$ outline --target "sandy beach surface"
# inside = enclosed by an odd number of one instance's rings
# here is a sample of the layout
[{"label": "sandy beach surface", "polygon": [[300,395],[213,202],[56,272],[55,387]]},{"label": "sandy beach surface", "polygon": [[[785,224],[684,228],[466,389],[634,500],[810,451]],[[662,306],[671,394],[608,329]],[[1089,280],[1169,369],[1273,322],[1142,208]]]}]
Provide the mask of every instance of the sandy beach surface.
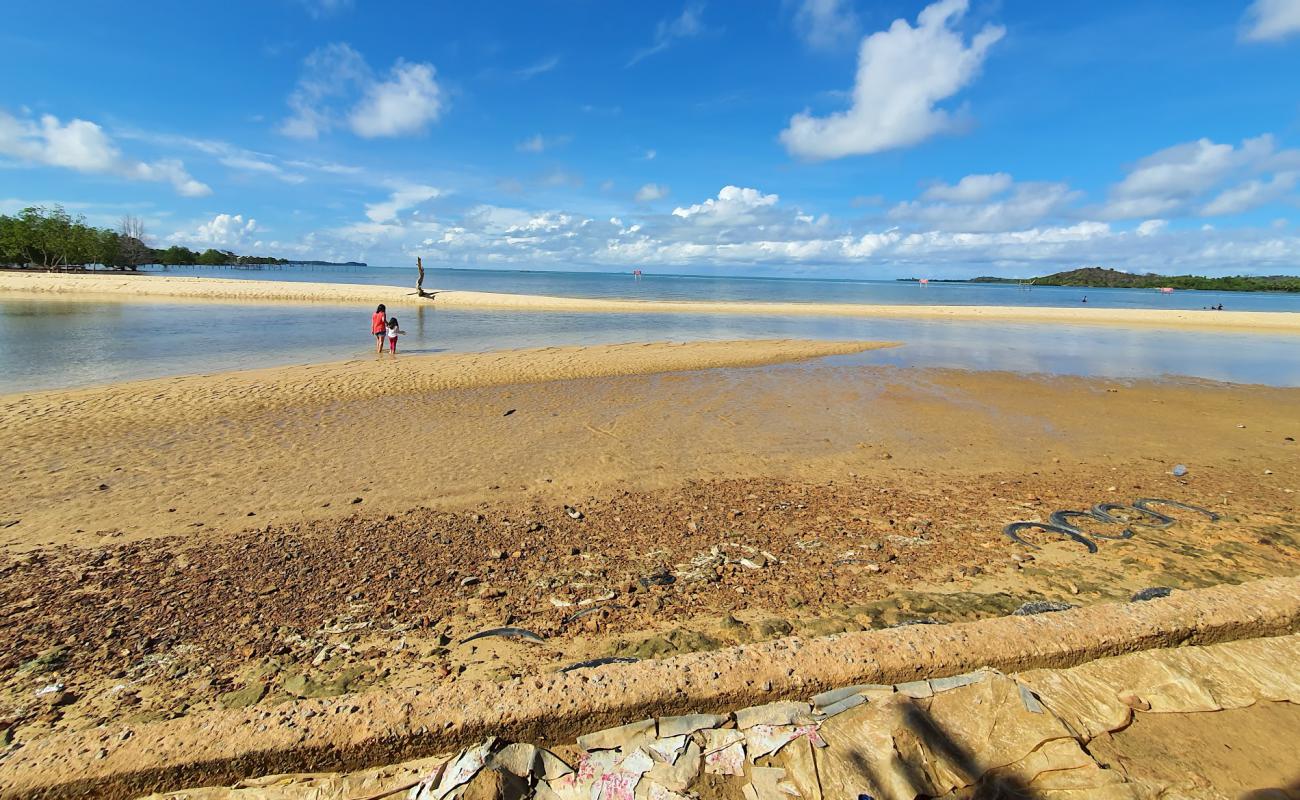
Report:
[{"label": "sandy beach surface", "polygon": [[407,287],[149,275],[65,275],[0,273],[0,296],[123,301],[155,300],[323,303],[398,306],[430,303],[449,308],[585,313],[670,313],[848,317],[1101,325],[1151,328],[1300,333],[1300,314],[1281,312],[1256,312],[1080,307],[892,305],[595,299],[478,292],[430,290],[434,297],[420,298]]},{"label": "sandy beach surface", "polygon": [[[880,346],[875,343],[778,341],[608,346],[374,360],[156,380],[72,391],[6,396],[0,404],[0,498],[0,605],[10,623],[0,630],[0,715],[7,740],[20,742],[112,721],[148,722],[200,712],[434,681],[509,680],[595,657],[653,658],[796,634],[811,636],[918,621],[943,622],[1004,615],[1033,600],[1085,604],[1123,600],[1144,587],[1183,589],[1300,572],[1300,390],[1173,380],[1129,382],[845,364],[824,357]],[[1165,528],[1109,525],[1085,520],[1099,551],[1044,533],[1026,533],[1038,551],[1013,544],[1000,533],[1008,522],[1141,497],[1172,498],[1222,513],[1218,523],[1184,510]],[[525,627],[545,644],[466,637],[499,624]],[[37,690],[61,683],[55,703]]]}]

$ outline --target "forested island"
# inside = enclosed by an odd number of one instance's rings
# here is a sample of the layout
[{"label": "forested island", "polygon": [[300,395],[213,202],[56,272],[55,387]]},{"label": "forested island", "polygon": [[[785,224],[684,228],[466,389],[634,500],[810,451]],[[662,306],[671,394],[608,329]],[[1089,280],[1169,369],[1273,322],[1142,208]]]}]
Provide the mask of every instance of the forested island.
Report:
[{"label": "forested island", "polygon": [[[965,280],[931,279],[936,283],[997,283],[1046,286],[1068,286],[1088,288],[1164,288],[1243,292],[1300,292],[1300,277],[1283,275],[1210,277],[1190,275],[1167,276],[1152,273],[1137,274],[1101,267],[1086,267],[1033,278],[1011,278],[983,276]],[[901,280],[917,282],[921,279],[911,278]]]},{"label": "forested island", "polygon": [[269,256],[240,255],[228,250],[209,248],[201,252],[179,245],[155,249],[144,242],[145,232],[143,223],[138,217],[124,216],[117,229],[99,228],[87,225],[81,216],[73,217],[60,206],[50,208],[30,207],[13,216],[0,215],[0,265],[56,270],[76,270],[92,265],[121,270],[135,270],[147,265],[188,266],[287,265],[366,266],[364,262],[336,262],[286,259]]}]

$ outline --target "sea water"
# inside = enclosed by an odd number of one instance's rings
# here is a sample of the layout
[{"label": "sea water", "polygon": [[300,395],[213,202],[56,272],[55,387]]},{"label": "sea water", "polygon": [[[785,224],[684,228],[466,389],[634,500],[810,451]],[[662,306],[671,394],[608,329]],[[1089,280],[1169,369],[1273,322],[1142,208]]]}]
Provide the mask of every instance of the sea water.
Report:
[{"label": "sea water", "polygon": [[[637,278],[628,273],[461,269],[427,269],[423,288],[574,297],[658,300],[892,304],[1047,306],[1066,307],[1084,305],[1109,308],[1202,309],[1222,304],[1227,311],[1300,311],[1300,294],[1182,291],[1165,294],[1153,289],[1103,289],[979,283],[920,283],[880,280],[849,280],[809,278],[737,277],[649,274]],[[153,268],[147,271],[173,275],[287,281],[343,283],[416,287],[416,268],[317,266],[258,269],[236,269],[185,267]]]},{"label": "sea water", "polygon": [[[837,359],[841,363],[867,363],[1128,378],[1178,376],[1281,386],[1300,386],[1300,351],[1294,336],[1253,333],[1195,332],[1112,327],[929,320],[883,320],[841,317],[529,312],[441,309],[434,305],[394,309],[406,334],[400,339],[398,356],[511,348],[632,342],[786,338],[893,340],[904,346]],[[356,308],[327,304],[119,302],[0,299],[0,393],[82,386],[132,379],[358,358],[375,358],[369,306]]]}]

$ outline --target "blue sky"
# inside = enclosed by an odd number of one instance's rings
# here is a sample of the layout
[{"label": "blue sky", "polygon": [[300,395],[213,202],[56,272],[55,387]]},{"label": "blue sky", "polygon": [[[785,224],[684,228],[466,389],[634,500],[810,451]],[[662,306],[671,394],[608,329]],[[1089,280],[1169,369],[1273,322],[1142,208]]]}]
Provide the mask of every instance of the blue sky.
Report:
[{"label": "blue sky", "polygon": [[104,226],[129,213],[144,217],[152,243],[403,266],[421,254],[428,265],[868,277],[1026,275],[1091,264],[1154,272],[1270,273],[1300,269],[1300,0],[1050,3],[1015,0],[938,0],[934,3],[809,0],[619,3],[580,0],[466,4],[367,0],[259,0],[255,2],[110,4],[86,2],[11,4],[0,38],[8,66],[0,90],[0,212],[56,202]]}]

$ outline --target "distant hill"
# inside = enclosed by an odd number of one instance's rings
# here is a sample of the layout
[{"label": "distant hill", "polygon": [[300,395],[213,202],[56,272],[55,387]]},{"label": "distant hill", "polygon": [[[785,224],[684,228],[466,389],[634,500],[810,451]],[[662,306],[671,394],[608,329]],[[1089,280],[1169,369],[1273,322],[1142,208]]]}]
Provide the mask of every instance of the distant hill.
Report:
[{"label": "distant hill", "polygon": [[1300,292],[1300,277],[1279,275],[1271,276],[1234,276],[1214,278],[1190,275],[1171,276],[1152,274],[1139,275],[1102,267],[1087,267],[1057,273],[1032,279],[1030,283],[1037,285],[1092,287],[1143,288],[1171,287],[1178,289],[1216,290],[1221,291],[1261,291]]},{"label": "distant hill", "polygon": [[[1236,276],[1213,278],[1192,275],[1168,276],[1151,273],[1140,275],[1102,267],[1085,267],[1035,278],[1017,278],[982,276],[969,279],[929,279],[928,283],[979,283],[1083,287],[1090,288],[1162,288],[1256,292],[1300,292],[1300,277],[1283,275],[1265,276]],[[921,278],[896,278],[900,282],[919,282]]]}]

